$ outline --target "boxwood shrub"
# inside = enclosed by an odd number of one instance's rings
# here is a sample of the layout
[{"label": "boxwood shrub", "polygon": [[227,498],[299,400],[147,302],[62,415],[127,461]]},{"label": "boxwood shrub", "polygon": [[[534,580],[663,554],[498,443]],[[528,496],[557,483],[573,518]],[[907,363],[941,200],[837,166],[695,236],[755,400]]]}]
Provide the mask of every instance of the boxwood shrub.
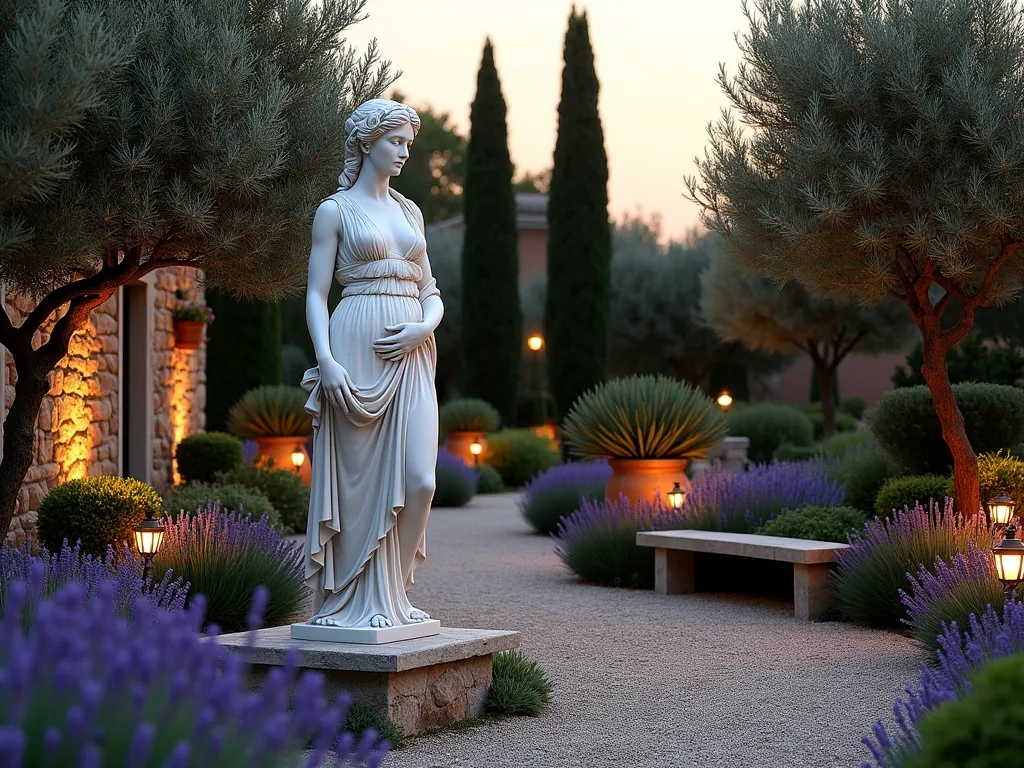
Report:
[{"label": "boxwood shrub", "polygon": [[799,509],[788,510],[761,526],[759,533],[765,535],[833,542],[846,543],[850,534],[858,531],[863,527],[867,516],[863,511],[845,506],[833,507],[807,506]]},{"label": "boxwood shrub", "polygon": [[266,496],[258,489],[236,483],[221,484],[211,483],[191,483],[177,487],[167,495],[163,503],[163,507],[169,518],[174,519],[182,512],[194,514],[199,510],[205,510],[210,504],[218,504],[224,513],[241,512],[256,523],[266,514],[269,525],[276,527],[281,525],[280,515]]},{"label": "boxwood shrub", "polygon": [[175,454],[178,472],[184,482],[213,482],[217,472],[230,472],[240,467],[243,462],[243,443],[235,436],[220,432],[209,432],[190,435],[179,442]]},{"label": "boxwood shrub", "polygon": [[770,461],[778,448],[785,443],[798,447],[807,447],[813,443],[813,425],[808,415],[801,410],[791,406],[767,403],[760,403],[729,414],[728,421],[729,434],[733,436],[742,436],[751,439],[747,458],[756,463]]},{"label": "boxwood shrub", "polygon": [[264,494],[277,513],[285,533],[305,533],[309,506],[310,491],[297,472],[284,469],[275,469],[270,459],[265,458],[260,463],[247,463],[232,472],[216,474],[216,485],[238,484],[256,489]]},{"label": "boxwood shrub", "polygon": [[505,490],[505,485],[499,472],[487,463],[479,463],[473,467],[479,477],[477,492],[481,494],[487,494],[500,493]]},{"label": "boxwood shrub", "polygon": [[888,479],[894,476],[897,471],[895,463],[885,452],[878,447],[854,452],[844,458],[837,474],[845,489],[845,501],[847,505],[866,512],[874,512],[876,499],[879,491]]},{"label": "boxwood shrub", "polygon": [[879,490],[875,502],[875,511],[882,516],[890,515],[893,510],[908,507],[912,508],[919,503],[926,507],[931,500],[942,505],[947,497],[952,497],[953,491],[951,479],[941,475],[908,475],[887,479]]},{"label": "boxwood shrub", "polygon": [[536,435],[528,429],[505,429],[487,436],[487,463],[499,473],[505,486],[518,488],[528,482],[531,478],[557,464],[561,461],[559,454],[551,447],[548,440]]}]

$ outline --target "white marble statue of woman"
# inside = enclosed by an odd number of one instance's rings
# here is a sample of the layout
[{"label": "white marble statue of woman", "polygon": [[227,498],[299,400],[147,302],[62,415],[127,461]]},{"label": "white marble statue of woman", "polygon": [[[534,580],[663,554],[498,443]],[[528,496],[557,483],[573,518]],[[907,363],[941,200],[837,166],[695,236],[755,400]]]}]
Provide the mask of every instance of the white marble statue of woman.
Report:
[{"label": "white marble statue of woman", "polygon": [[[425,554],[425,529],[434,491],[438,436],[438,409],[434,384],[436,353],[434,334],[444,310],[426,254],[422,215],[417,206],[389,187],[390,178],[400,174],[421,123],[413,108],[384,98],[361,103],[346,123],[345,161],[337,192],[320,203],[313,222],[306,306],[307,323],[319,365],[305,374],[302,385],[311,392],[306,406],[314,422],[311,494],[305,548],[305,578],[315,595],[315,613],[308,623],[333,628],[363,630],[408,627],[404,635],[433,634],[427,627],[440,625],[410,603],[406,593]],[[343,287],[342,299],[330,316],[326,300],[334,279]]]}]

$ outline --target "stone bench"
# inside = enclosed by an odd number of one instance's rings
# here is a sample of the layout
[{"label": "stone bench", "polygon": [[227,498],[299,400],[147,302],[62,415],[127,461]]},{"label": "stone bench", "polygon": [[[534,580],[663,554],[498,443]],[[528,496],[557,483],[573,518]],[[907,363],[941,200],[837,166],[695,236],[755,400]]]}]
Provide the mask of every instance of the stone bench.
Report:
[{"label": "stone bench", "polygon": [[635,540],[638,546],[653,547],[655,551],[655,591],[659,594],[686,594],[695,592],[695,553],[721,554],[793,563],[794,613],[797,618],[807,619],[816,618],[831,601],[829,572],[838,559],[838,552],[847,548],[847,544],[770,536],[694,530],[639,532]]},{"label": "stone bench", "polygon": [[[289,625],[258,630],[248,658],[254,672],[254,687],[259,687],[262,674],[270,667],[283,665],[288,648],[297,647],[301,653],[300,667],[322,671],[326,678],[326,694],[332,699],[343,690],[351,693],[354,700],[388,717],[408,736],[482,714],[491,682],[493,653],[517,649],[521,640],[519,632],[452,628],[442,628],[438,635],[377,645],[367,645],[292,639]],[[219,636],[216,641],[234,650],[244,650],[249,644],[248,632]]]}]

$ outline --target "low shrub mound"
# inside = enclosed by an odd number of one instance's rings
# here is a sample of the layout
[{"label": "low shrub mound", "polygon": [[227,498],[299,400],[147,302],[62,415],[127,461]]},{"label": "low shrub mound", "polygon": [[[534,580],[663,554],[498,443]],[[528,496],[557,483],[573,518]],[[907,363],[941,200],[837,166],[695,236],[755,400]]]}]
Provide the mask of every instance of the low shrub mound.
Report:
[{"label": "low shrub mound", "polygon": [[[216,484],[220,486],[229,485],[241,485],[257,490],[265,496],[277,514],[286,533],[305,533],[309,506],[310,491],[298,473],[284,469],[275,469],[270,458],[264,458],[263,461],[247,463],[230,473],[217,473]],[[244,507],[257,519],[267,510],[250,510],[247,502]],[[238,509],[222,498],[213,500],[221,501],[222,508]],[[274,514],[267,513],[272,519]]]},{"label": "low shrub mound", "polygon": [[761,526],[758,533],[765,535],[843,543],[847,542],[850,534],[859,531],[866,521],[866,514],[860,510],[841,506],[836,507],[806,506],[801,508],[786,511]]},{"label": "low shrub mound", "polygon": [[479,477],[472,467],[468,466],[459,458],[442,448],[438,453],[435,475],[436,487],[433,503],[435,507],[461,507],[468,503],[476,493]]},{"label": "low shrub mound", "polygon": [[[930,390],[925,385],[893,389],[885,394],[867,415],[868,426],[880,446],[889,453],[904,472],[912,474],[946,474],[952,469],[952,457],[943,439]],[[994,452],[1010,448],[1024,437],[1024,390],[1011,386],[971,382],[952,384],[957,404],[964,418],[966,433],[971,445],[978,454]]]},{"label": "low shrub mound", "polygon": [[216,504],[198,513],[183,512],[166,526],[163,545],[153,561],[154,578],[161,578],[169,570],[191,584],[186,607],[193,604],[198,594],[203,596],[206,610],[204,627],[215,623],[223,634],[245,630],[247,617],[253,606],[252,596],[258,587],[265,587],[269,592],[263,615],[268,625],[274,626],[285,623],[298,614],[307,594],[302,575],[302,547],[285,540],[279,529],[270,526],[265,520],[257,522],[233,513],[223,513]]},{"label": "low shrub mound", "polygon": [[487,463],[499,473],[505,486],[515,488],[523,486],[533,477],[560,463],[561,457],[551,446],[548,440],[538,436],[526,429],[505,429],[487,436]]},{"label": "low shrub mound", "polygon": [[791,406],[767,403],[761,403],[730,413],[728,419],[728,430],[730,435],[747,437],[750,441],[747,457],[754,462],[766,462],[771,460],[776,450],[785,443],[798,447],[807,447],[812,445],[814,437],[814,429],[810,417],[801,409]]},{"label": "low shrub mound", "polygon": [[572,462],[554,467],[538,475],[525,486],[519,505],[524,518],[539,534],[554,534],[561,519],[580,508],[582,497],[594,501],[603,499],[606,484],[612,473],[605,459],[582,462]]},{"label": "low shrub mound", "polygon": [[860,420],[864,415],[866,404],[864,398],[854,397],[843,400],[839,406],[839,411],[850,416],[856,420]]},{"label": "low shrub mound", "polygon": [[867,626],[899,628],[906,613],[899,593],[911,591],[910,574],[918,573],[922,564],[930,569],[938,557],[948,562],[959,552],[968,552],[971,545],[989,551],[993,545],[993,535],[982,516],[976,515],[966,519],[954,512],[951,499],[944,506],[934,503],[926,507],[919,504],[911,509],[896,510],[887,518],[877,517],[867,523],[862,531],[850,538],[850,548],[840,551],[837,567],[833,574],[833,582],[837,605],[846,618]]},{"label": "low shrub mound", "polygon": [[265,516],[269,525],[277,527],[281,525],[281,517],[270,501],[259,489],[237,483],[220,484],[214,483],[193,483],[177,487],[169,493],[163,503],[163,508],[170,519],[176,519],[181,512],[193,514],[216,503],[223,512],[232,512],[249,517],[254,521],[258,521]]},{"label": "low shrub mound", "polygon": [[908,475],[888,478],[879,490],[875,500],[875,510],[879,515],[887,516],[894,510],[912,507],[917,504],[926,505],[933,501],[938,504],[943,504],[946,498],[954,496],[951,478],[937,475]]},{"label": "low shrub mound", "polygon": [[875,502],[879,491],[888,479],[896,475],[897,469],[895,463],[885,452],[878,448],[870,448],[863,451],[855,452],[843,459],[837,475],[845,489],[846,505],[872,514],[875,510]]},{"label": "low shrub mound", "polygon": [[479,480],[477,492],[481,494],[487,494],[500,493],[505,490],[505,485],[499,472],[493,467],[486,463],[478,463],[474,468],[478,476]]},{"label": "low shrub mound", "polygon": [[190,435],[180,441],[175,451],[175,459],[179,475],[185,483],[198,482],[213,482],[217,472],[231,472],[243,464],[243,443],[234,435],[218,432],[208,432]]},{"label": "low shrub mound", "polygon": [[[979,482],[981,498],[983,505],[1003,492],[1020,505],[1024,505],[1024,461],[1006,452],[1001,452],[982,454],[978,456],[979,470]],[[1024,509],[1024,506],[1019,506],[1018,511]]]},{"label": "low shrub mound", "polygon": [[475,398],[457,398],[449,401],[439,408],[439,424],[442,434],[453,432],[491,432],[497,429],[501,421],[499,411],[489,403],[481,399]]},{"label": "low shrub mound", "polygon": [[123,542],[134,543],[133,529],[145,519],[147,511],[160,512],[162,500],[151,486],[132,478],[101,476],[69,481],[52,489],[40,503],[37,520],[37,534],[42,545],[51,552],[60,552],[65,538],[71,546],[81,541],[81,553],[103,557],[111,545],[119,549]]},{"label": "low shrub mound", "polygon": [[855,430],[835,434],[824,442],[822,450],[825,455],[842,458],[857,452],[869,449],[876,445],[870,432],[863,430]]},{"label": "low shrub mound", "polygon": [[775,451],[773,456],[774,460],[782,462],[809,461],[822,455],[820,447],[816,445],[806,446],[796,446],[790,443],[782,443]]},{"label": "low shrub mound", "polygon": [[938,640],[944,625],[955,621],[959,627],[969,627],[972,616],[979,617],[984,615],[990,607],[996,608],[1001,616],[1005,600],[1002,585],[998,580],[992,554],[988,551],[982,551],[971,545],[967,554],[957,553],[949,562],[937,557],[931,570],[921,566],[916,577],[910,575],[908,592],[901,591],[901,599],[907,610],[907,617],[902,620],[925,649],[930,661],[934,663],[938,661]]},{"label": "low shrub mound", "polygon": [[493,671],[492,682],[487,692],[486,709],[489,713],[504,716],[522,715],[536,717],[543,713],[552,701],[553,683],[534,661],[527,658],[519,651],[509,651],[493,655]]}]

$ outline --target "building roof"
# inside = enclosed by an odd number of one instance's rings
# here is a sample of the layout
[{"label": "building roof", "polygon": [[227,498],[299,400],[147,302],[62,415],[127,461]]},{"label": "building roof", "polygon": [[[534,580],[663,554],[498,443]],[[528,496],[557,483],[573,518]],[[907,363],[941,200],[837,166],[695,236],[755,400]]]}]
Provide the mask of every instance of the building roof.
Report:
[{"label": "building roof", "polygon": [[[516,207],[516,224],[518,230],[548,230],[547,215],[548,195],[544,193],[519,193],[515,195]],[[463,214],[430,224],[425,227],[426,233],[443,232],[461,232],[465,226]]]}]

